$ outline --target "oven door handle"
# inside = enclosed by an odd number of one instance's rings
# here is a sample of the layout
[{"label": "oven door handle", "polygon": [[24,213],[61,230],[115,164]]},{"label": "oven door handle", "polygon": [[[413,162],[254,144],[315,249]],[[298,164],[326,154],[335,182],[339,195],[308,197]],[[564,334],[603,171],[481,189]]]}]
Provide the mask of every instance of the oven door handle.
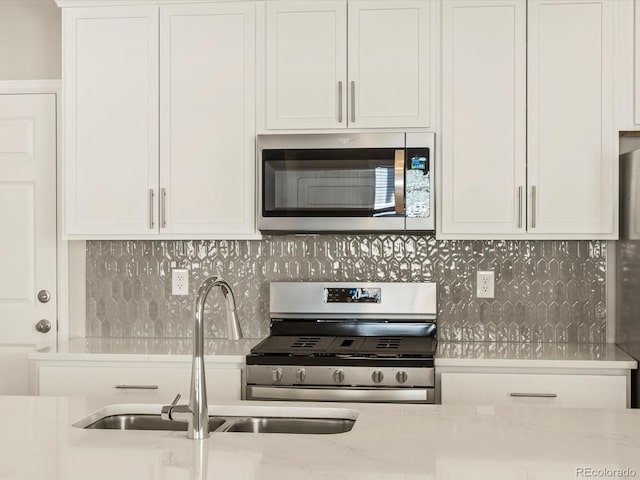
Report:
[{"label": "oven door handle", "polygon": [[435,403],[435,390],[431,388],[340,388],[278,387],[247,385],[247,398],[254,400],[281,400],[306,401],[365,402],[413,403]]},{"label": "oven door handle", "polygon": [[394,161],[394,186],[395,208],[395,213],[398,215],[404,215],[405,211],[405,177],[404,179],[405,171],[405,150],[395,150]]}]

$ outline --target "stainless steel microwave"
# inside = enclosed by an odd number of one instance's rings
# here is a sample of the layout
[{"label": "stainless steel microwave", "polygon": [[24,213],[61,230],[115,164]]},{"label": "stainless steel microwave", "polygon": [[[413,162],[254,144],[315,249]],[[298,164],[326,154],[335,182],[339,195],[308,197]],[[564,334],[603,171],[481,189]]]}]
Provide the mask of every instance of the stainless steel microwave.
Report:
[{"label": "stainless steel microwave", "polygon": [[257,145],[259,172],[259,211],[258,226],[261,231],[284,232],[358,231],[434,231],[434,187],[433,162],[435,135],[428,132],[400,132],[394,133],[283,134],[258,135]]}]

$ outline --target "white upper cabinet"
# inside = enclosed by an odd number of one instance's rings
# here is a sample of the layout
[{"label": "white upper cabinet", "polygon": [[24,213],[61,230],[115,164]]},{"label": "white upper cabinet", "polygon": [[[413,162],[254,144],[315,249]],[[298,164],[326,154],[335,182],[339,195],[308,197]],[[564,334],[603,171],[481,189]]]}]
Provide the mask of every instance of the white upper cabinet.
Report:
[{"label": "white upper cabinet", "polygon": [[416,1],[362,0],[338,1],[275,1],[266,3],[265,92],[267,129],[321,129],[326,128],[429,127],[431,122],[432,30],[431,26],[433,2]]},{"label": "white upper cabinet", "polygon": [[66,233],[77,238],[215,238],[244,238],[255,234],[255,8],[253,2],[66,8],[64,13],[65,185]]},{"label": "white upper cabinet", "polygon": [[363,0],[348,2],[348,39],[349,125],[358,128],[385,127],[429,127],[431,76],[430,10],[432,2],[414,1],[378,1]]},{"label": "white upper cabinet", "polygon": [[614,212],[617,208],[614,185],[617,177],[613,102],[613,68],[614,2],[607,0],[529,0],[528,95],[528,159],[529,203],[528,228],[532,233],[551,234],[583,234],[589,236],[614,233]]},{"label": "white upper cabinet", "polygon": [[211,232],[252,233],[255,229],[255,153],[254,148],[255,120],[255,32],[254,5],[250,3],[228,4],[193,4],[161,7],[160,14],[160,147],[160,232],[174,234],[206,234]]},{"label": "white upper cabinet", "polygon": [[613,43],[615,2],[607,0],[444,0],[442,13],[443,69],[442,153],[441,163],[438,238],[548,239],[617,238],[617,183],[616,132],[614,126]]},{"label": "white upper cabinet", "polygon": [[525,227],[524,197],[526,186],[526,5],[524,0],[457,0],[444,2],[442,14],[443,34],[443,63],[442,186],[441,212],[439,234],[521,234]]},{"label": "white upper cabinet", "polygon": [[157,228],[158,148],[158,13],[157,7],[137,6],[133,7],[105,7],[65,9],[63,13],[64,101],[64,172],[65,230],[67,234],[146,234]]},{"label": "white upper cabinet", "polygon": [[346,5],[344,1],[288,1],[266,2],[266,107],[268,128],[338,128],[346,125],[346,84],[347,80],[346,23]]},{"label": "white upper cabinet", "polygon": [[634,0],[634,23],[633,40],[634,46],[633,50],[634,54],[634,73],[633,71],[634,80],[633,84],[634,90],[634,123],[640,127],[640,0]]},{"label": "white upper cabinet", "polygon": [[617,92],[616,105],[617,129],[624,131],[640,131],[640,0],[617,0],[615,4],[616,28],[616,66],[615,70],[617,74],[616,84]]}]

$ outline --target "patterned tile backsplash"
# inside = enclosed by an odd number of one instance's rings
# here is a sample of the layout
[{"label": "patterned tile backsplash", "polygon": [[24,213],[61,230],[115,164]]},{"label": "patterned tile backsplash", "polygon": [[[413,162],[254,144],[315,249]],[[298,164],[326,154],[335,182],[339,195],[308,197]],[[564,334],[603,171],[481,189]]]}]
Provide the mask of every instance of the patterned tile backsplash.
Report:
[{"label": "patterned tile backsplash", "polygon": [[[258,338],[268,335],[269,281],[396,281],[403,282],[436,281],[439,289],[439,339],[448,341],[568,342],[606,342],[606,243],[601,241],[440,241],[431,236],[390,234],[382,235],[270,236],[258,241],[87,241],[87,337],[154,337],[175,338],[192,337],[194,293],[202,280],[212,274],[222,275],[233,286],[244,336]],[[213,291],[208,302],[206,337],[225,337],[226,333],[220,293]],[[495,270],[495,299],[475,299],[475,276],[477,270]],[[171,296],[171,268],[187,268],[190,272],[190,296]]]}]

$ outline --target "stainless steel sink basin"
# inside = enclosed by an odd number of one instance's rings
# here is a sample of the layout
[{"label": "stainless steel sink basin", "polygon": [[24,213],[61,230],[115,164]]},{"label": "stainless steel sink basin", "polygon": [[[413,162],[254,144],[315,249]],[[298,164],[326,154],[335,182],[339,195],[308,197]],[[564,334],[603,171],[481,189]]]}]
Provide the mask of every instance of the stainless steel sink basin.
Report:
[{"label": "stainless steel sink basin", "polygon": [[[329,418],[264,417],[209,417],[209,428],[211,432],[279,433],[302,434],[331,434],[344,433],[351,430],[355,421],[351,419]],[[86,429],[140,430],[177,431],[187,431],[187,423],[165,420],[158,415],[148,414],[119,414],[105,417],[84,427]]]},{"label": "stainless steel sink basin", "polygon": [[[356,410],[342,408],[247,405],[218,405],[209,411],[209,431],[220,433],[224,432],[307,434],[335,434],[348,432],[352,429],[359,414]],[[169,431],[187,431],[187,423],[162,419],[160,413],[162,405],[140,404],[119,404],[107,406],[74,423],[76,428],[91,429]]]},{"label": "stainless steel sink basin", "polygon": [[246,418],[230,419],[230,425],[222,431],[231,432],[268,433],[313,434],[331,434],[344,433],[351,430],[356,420],[347,419],[327,418],[285,418],[263,417],[254,417],[252,418]]},{"label": "stainless steel sink basin", "polygon": [[[126,430],[149,430],[172,431],[187,431],[187,423],[164,420],[159,415],[149,414],[119,414],[105,417],[85,427],[87,429],[103,429]],[[210,417],[209,422],[209,427],[210,431],[214,431],[220,427],[225,423],[224,419],[217,417]]]}]

